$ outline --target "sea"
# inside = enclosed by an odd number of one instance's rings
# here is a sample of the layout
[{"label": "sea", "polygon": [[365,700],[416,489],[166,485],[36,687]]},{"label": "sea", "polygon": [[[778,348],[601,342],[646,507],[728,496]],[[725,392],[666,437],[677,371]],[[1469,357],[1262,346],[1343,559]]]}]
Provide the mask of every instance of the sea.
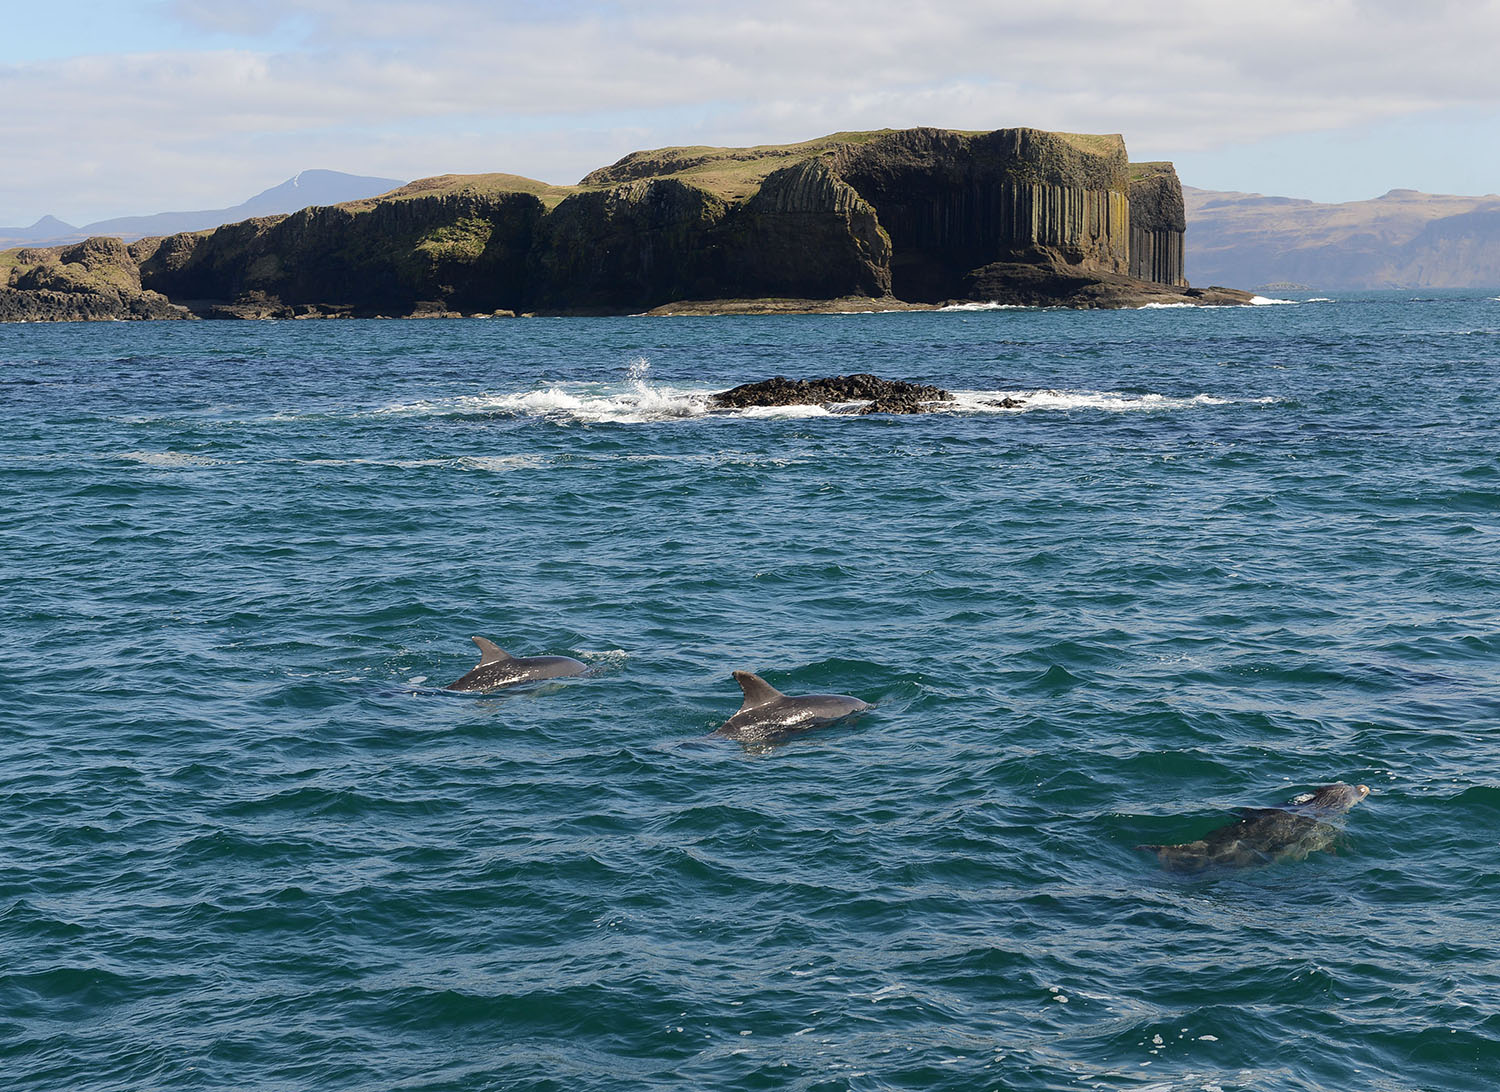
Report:
[{"label": "sea", "polygon": [[[994,308],[807,316],[0,325],[0,1085],[10,1092],[180,1090],[1160,1090],[1299,1092],[1492,1090],[1500,1076],[1500,300],[1484,293],[1396,292],[1221,308],[1083,312]],[[1336,780],[1370,786],[1330,850],[1190,875],[1167,871],[1143,845],[1181,843]],[[748,380],[861,373],[939,385],[957,396],[933,414],[865,417],[822,406],[716,412],[708,395]],[[710,734],[739,708],[741,668],[792,694],[855,694],[872,712],[752,747]],[[477,663],[476,634],[518,655],[568,654],[585,674],[481,695],[442,689]]]}]

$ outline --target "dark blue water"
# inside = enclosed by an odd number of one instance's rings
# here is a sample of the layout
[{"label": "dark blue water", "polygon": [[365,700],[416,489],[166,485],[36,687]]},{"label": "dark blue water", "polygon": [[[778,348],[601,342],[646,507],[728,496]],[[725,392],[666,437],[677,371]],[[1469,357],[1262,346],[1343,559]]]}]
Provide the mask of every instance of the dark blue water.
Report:
[{"label": "dark blue water", "polygon": [[[1398,297],[1207,311],[998,312],[754,318],[0,326],[0,1083],[9,1090],[302,1089],[1491,1089],[1500,1070],[1500,301]],[[1136,845],[1191,840],[1255,807],[1337,779],[1371,785],[1335,851],[1239,871],[1177,877]],[[962,392],[955,409],[916,418],[707,413],[702,394],[753,378],[853,371],[936,383]],[[755,669],[785,691],[852,693],[879,704],[874,713],[758,751],[705,735],[739,707],[732,669]],[[436,691],[474,665],[473,633],[522,654],[565,653],[590,663],[589,676],[479,698]]]}]

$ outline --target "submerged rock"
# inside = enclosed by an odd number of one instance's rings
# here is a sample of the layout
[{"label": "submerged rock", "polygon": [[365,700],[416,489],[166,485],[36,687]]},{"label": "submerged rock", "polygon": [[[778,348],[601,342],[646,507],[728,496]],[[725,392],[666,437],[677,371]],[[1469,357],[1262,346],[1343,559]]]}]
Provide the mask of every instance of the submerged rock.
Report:
[{"label": "submerged rock", "polygon": [[779,376],[755,383],[744,384],[712,396],[711,402],[716,408],[732,409],[756,407],[866,403],[849,412],[861,413],[909,414],[931,412],[936,408],[932,403],[954,401],[954,395],[939,387],[884,379],[864,372],[852,375],[796,380]]}]

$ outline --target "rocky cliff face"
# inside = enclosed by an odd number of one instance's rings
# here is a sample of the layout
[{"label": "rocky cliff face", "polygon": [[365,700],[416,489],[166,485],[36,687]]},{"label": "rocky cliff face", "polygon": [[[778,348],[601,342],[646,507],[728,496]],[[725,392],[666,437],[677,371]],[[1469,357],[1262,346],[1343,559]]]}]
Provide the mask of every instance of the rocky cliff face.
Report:
[{"label": "rocky cliff face", "polygon": [[[932,303],[964,298],[1095,306],[1126,305],[1138,280],[1182,287],[1182,193],[1169,164],[1131,168],[1119,136],[1082,136],[1019,128],[978,134],[917,129],[831,136],[799,145],[753,149],[675,148],[635,154],[567,189],[507,176],[437,178],[374,200],[265,218],[136,244],[140,290],[162,294],[208,316],[469,313],[505,310],[587,313],[640,311],[682,300],[866,297]],[[1080,286],[1108,282],[1109,291],[1080,295]]]},{"label": "rocky cliff face", "polygon": [[1187,286],[1184,261],[1186,221],[1182,188],[1172,165],[1168,163],[1143,163],[1131,165],[1130,198],[1130,258],[1128,272],[1132,277],[1161,284]]},{"label": "rocky cliff face", "polygon": [[0,256],[0,321],[88,321],[118,319],[153,319],[185,317],[186,312],[156,292],[143,289],[137,257],[122,241],[102,236],[69,246],[49,249],[25,249]]},{"label": "rocky cliff face", "polygon": [[329,312],[402,314],[425,309],[491,309],[519,299],[544,206],[527,193],[495,196],[439,196],[378,203],[361,212],[338,206],[308,209],[288,216],[250,220],[200,235],[182,234],[160,241],[141,261],[143,285],[178,300],[262,302],[268,307],[314,308]]},{"label": "rocky cliff face", "polygon": [[1128,261],[1128,165],[1123,142],[1119,137],[1091,138],[1094,147],[1079,144],[1077,138],[1022,128],[969,136],[931,128],[893,133],[863,144],[845,146],[832,155],[837,173],[870,203],[891,240],[891,286],[900,299],[935,301],[960,297],[969,270],[1042,246],[1089,272],[1125,272]]}]

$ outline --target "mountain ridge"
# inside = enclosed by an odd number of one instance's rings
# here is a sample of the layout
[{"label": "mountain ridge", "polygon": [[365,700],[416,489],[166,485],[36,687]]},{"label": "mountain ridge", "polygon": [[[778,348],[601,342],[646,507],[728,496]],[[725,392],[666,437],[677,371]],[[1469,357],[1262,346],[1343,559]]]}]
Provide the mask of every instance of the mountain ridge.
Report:
[{"label": "mountain ridge", "polygon": [[1338,204],[1236,191],[1211,191],[1183,185],[1188,245],[1187,273],[1191,280],[1259,286],[1281,283],[1301,284],[1316,290],[1355,290],[1435,288],[1487,288],[1500,286],[1500,195],[1446,195],[1396,187],[1375,198]]},{"label": "mountain ridge", "polygon": [[167,212],[110,218],[76,227],[48,214],[29,227],[0,227],[0,249],[18,246],[33,247],[67,245],[98,236],[113,236],[128,242],[155,235],[169,235],[187,231],[201,231],[260,216],[289,214],[310,206],[333,205],[379,195],[405,185],[402,180],[350,174],[322,169],[308,169],[231,207],[221,209]]}]

